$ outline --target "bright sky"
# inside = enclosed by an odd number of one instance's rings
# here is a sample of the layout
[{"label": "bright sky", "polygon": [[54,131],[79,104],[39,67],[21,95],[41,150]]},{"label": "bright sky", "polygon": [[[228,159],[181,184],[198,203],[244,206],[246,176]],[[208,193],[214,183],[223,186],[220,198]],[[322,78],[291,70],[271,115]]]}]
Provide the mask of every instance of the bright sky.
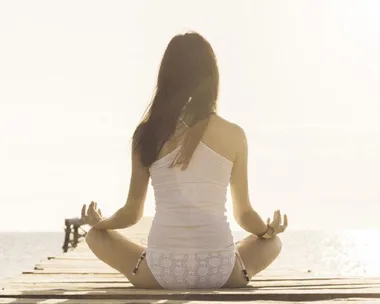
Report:
[{"label": "bright sky", "polygon": [[[124,204],[127,196],[130,176],[130,138],[152,95],[160,59],[171,36],[189,29],[197,30],[211,42],[218,57],[221,77],[220,115],[245,127],[249,142],[249,181],[252,204],[266,219],[276,207],[289,214],[290,228],[380,228],[378,217],[380,197],[380,123],[378,118],[380,111],[380,2],[375,0],[350,1],[346,0],[242,1],[216,1],[13,1],[0,1],[0,201],[1,213],[0,230],[62,230],[64,218],[79,216],[81,204],[96,200],[108,216]],[[146,215],[154,213],[154,202],[151,189],[146,204]]]}]

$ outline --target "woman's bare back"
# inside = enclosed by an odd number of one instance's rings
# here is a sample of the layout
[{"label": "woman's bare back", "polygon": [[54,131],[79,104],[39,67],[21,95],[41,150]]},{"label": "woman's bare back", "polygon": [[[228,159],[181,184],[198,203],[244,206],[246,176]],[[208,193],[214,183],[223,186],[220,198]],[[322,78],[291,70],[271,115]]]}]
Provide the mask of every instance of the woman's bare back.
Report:
[{"label": "woman's bare back", "polygon": [[[207,146],[219,154],[232,162],[234,162],[238,149],[238,140],[242,136],[238,133],[241,132],[241,128],[235,124],[230,122],[215,114],[210,116],[208,125],[201,140]],[[171,139],[165,143],[159,154],[158,159],[163,157],[175,150],[181,144],[185,134],[186,128],[180,120],[177,125],[177,128]]]}]

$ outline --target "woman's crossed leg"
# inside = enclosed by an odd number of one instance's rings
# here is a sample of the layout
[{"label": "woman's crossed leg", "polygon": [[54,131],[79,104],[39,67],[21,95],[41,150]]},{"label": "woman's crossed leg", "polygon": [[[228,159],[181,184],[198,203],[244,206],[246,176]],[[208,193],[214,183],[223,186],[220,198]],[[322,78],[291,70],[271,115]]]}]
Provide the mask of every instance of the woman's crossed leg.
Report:
[{"label": "woman's crossed leg", "polygon": [[[134,275],[132,273],[140,256],[146,247],[130,240],[120,233],[113,230],[100,230],[91,228],[86,237],[86,241],[89,247],[98,258],[125,276],[136,288],[149,288],[158,289],[162,288],[152,274],[147,264],[145,259],[140,263],[138,272]],[[260,239],[253,235],[250,235],[238,243],[237,247],[250,278],[268,267],[277,257],[281,250],[281,240],[277,237],[267,240]],[[227,282],[224,286],[226,288],[237,288],[246,286],[247,282],[243,274],[241,265],[237,258],[235,266]]]}]

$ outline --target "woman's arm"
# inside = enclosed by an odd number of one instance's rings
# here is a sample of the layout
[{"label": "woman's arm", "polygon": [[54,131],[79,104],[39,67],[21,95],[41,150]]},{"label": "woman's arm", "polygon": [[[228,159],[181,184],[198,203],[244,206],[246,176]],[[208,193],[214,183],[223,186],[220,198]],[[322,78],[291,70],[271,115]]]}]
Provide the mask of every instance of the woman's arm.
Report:
[{"label": "woman's arm", "polygon": [[101,221],[94,225],[94,228],[103,230],[120,229],[129,227],[137,223],[142,218],[144,209],[144,205],[149,181],[149,169],[142,165],[139,154],[135,151],[134,151],[132,146],[132,171],[128,196],[126,204],[110,217]]},{"label": "woman's arm", "polygon": [[233,209],[234,217],[238,224],[245,230],[255,235],[261,235],[267,230],[267,226],[258,213],[252,208],[249,197],[248,180],[247,166],[248,160],[248,146],[246,136],[244,131],[241,127],[237,127],[233,138],[236,140],[237,151],[232,171],[230,185],[233,204]]}]

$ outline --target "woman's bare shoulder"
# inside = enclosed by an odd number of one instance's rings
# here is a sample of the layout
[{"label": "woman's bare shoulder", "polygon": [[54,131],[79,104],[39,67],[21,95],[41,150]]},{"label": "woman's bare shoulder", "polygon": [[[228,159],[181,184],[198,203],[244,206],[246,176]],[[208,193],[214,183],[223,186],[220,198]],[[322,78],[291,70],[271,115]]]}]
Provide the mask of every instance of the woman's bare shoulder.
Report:
[{"label": "woman's bare shoulder", "polygon": [[233,162],[237,154],[238,150],[240,150],[241,144],[245,142],[245,137],[243,129],[237,124],[229,121],[226,119],[218,115],[213,115],[210,120],[209,125],[203,137],[202,141],[210,147],[215,151],[223,156]]},{"label": "woman's bare shoulder", "polygon": [[213,122],[216,128],[221,134],[228,135],[228,137],[232,140],[240,140],[245,139],[245,132],[243,128],[239,125],[236,123],[230,121],[218,115],[214,115],[213,118]]}]

